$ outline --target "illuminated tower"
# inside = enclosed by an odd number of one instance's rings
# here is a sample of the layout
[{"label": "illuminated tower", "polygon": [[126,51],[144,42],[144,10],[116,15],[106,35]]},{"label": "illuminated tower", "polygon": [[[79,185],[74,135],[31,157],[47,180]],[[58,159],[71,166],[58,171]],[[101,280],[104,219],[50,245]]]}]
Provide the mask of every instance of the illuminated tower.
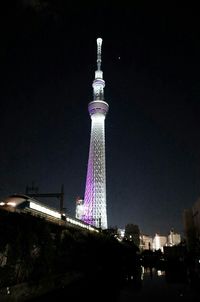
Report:
[{"label": "illuminated tower", "polygon": [[97,227],[101,227],[103,229],[107,229],[107,221],[106,198],[106,181],[105,158],[105,128],[104,124],[106,115],[108,111],[109,106],[104,100],[104,91],[105,83],[103,79],[103,73],[101,69],[101,53],[102,39],[98,37],[97,42],[97,69],[95,72],[95,78],[93,82],[93,101],[89,103],[88,108],[89,113],[91,118],[91,131],[90,144],[87,174],[85,193],[84,200],[84,211],[83,220]]}]

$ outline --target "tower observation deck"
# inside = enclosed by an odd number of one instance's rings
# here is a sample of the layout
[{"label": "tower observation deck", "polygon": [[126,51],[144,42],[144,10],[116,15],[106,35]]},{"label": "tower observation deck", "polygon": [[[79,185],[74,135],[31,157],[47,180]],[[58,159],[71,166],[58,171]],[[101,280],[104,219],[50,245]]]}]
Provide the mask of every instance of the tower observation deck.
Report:
[{"label": "tower observation deck", "polygon": [[109,108],[109,106],[104,100],[104,92],[105,82],[103,79],[103,73],[101,69],[101,57],[102,39],[98,37],[97,42],[97,69],[95,72],[95,78],[92,85],[93,89],[93,101],[88,104],[88,109],[91,119],[91,130],[90,143],[88,164],[87,171],[86,184],[84,200],[84,213],[82,219],[86,222],[90,224],[103,229],[107,229],[107,220],[106,197],[106,173],[105,150],[105,118]]}]

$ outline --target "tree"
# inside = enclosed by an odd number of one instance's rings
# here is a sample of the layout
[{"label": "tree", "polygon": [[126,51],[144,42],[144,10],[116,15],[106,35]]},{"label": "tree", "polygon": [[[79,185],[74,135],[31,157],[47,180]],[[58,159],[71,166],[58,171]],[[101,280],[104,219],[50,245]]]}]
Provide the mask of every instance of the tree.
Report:
[{"label": "tree", "polygon": [[137,247],[139,247],[140,241],[140,231],[138,225],[132,224],[127,224],[125,228],[125,236],[126,240],[130,241],[134,241],[133,242]]}]

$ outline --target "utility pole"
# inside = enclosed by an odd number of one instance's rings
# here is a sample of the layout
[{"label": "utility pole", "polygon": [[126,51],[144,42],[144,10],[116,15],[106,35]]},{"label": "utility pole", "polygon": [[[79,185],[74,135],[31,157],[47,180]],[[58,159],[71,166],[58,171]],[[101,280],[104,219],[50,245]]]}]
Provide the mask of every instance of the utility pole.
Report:
[{"label": "utility pole", "polygon": [[38,192],[38,188],[37,188],[32,185],[32,187],[26,186],[26,190],[25,194],[29,196],[30,197],[54,197],[59,199],[60,203],[60,213],[63,214],[64,214],[64,186],[62,183],[61,188],[61,192],[59,193],[29,193],[30,191],[35,192],[33,191]]}]

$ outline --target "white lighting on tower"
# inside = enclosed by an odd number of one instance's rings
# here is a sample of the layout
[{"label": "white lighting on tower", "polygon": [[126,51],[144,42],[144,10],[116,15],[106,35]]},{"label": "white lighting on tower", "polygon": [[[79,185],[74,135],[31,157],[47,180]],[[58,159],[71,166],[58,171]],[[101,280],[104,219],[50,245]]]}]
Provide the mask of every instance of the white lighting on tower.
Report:
[{"label": "white lighting on tower", "polygon": [[95,72],[95,78],[92,85],[93,89],[93,101],[89,103],[88,108],[92,123],[91,124],[91,131],[90,144],[88,164],[86,184],[84,200],[84,215],[81,217],[84,221],[97,227],[105,229],[107,228],[107,220],[106,197],[106,184],[105,141],[105,118],[109,108],[108,104],[104,100],[104,91],[105,83],[103,79],[103,73],[101,69],[101,55],[102,39],[98,37],[97,42],[97,69]]}]

